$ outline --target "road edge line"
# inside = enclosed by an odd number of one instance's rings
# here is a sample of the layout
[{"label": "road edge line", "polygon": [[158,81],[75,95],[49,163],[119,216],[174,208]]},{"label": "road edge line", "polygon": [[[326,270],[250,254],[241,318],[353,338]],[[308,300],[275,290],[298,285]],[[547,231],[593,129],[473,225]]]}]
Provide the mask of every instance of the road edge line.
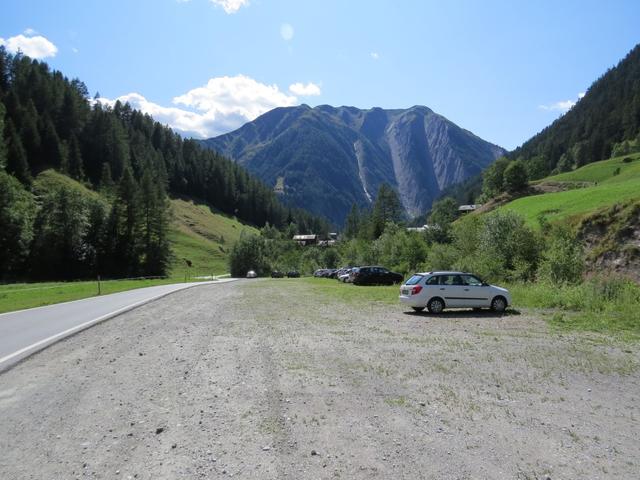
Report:
[{"label": "road edge line", "polygon": [[[196,287],[207,285],[215,285],[215,282],[203,282],[199,284],[189,285],[183,288],[164,293],[148,299],[137,302],[91,320],[39,341],[10,354],[4,357],[0,358],[0,374],[4,373],[31,356],[62,340],[66,339],[91,327],[147,304],[172,294]],[[231,283],[229,280],[222,283]]]}]

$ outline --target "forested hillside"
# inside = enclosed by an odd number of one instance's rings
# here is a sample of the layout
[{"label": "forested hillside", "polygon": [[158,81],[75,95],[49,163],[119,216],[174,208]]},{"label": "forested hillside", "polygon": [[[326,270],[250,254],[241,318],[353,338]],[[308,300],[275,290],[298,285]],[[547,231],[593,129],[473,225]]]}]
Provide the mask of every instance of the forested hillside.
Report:
[{"label": "forested hillside", "polygon": [[73,279],[99,274],[111,277],[165,274],[172,257],[168,231],[170,210],[167,195],[182,194],[201,199],[220,211],[257,226],[269,223],[278,227],[295,223],[301,232],[327,230],[325,222],[300,210],[292,211],[280,204],[271,190],[234,163],[190,140],[185,140],[147,115],[116,102],[112,108],[90,100],[86,86],[78,79],[70,80],[47,65],[19,54],[10,55],[0,46],[0,279]]},{"label": "forested hillside", "polygon": [[[617,66],[609,70],[591,85],[583,98],[568,112],[507,156],[511,159],[522,159],[528,166],[531,179],[542,178],[555,170],[564,171],[616,155],[627,153],[621,150],[614,152],[615,145],[636,139],[640,131],[640,45],[636,45]],[[624,150],[624,144],[617,147]]]}]

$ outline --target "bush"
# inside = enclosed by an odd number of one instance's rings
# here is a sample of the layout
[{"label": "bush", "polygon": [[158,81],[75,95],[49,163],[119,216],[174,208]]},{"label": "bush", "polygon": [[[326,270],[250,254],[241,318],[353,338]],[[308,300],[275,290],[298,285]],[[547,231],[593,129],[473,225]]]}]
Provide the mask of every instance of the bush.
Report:
[{"label": "bush", "polygon": [[505,190],[510,193],[516,193],[525,189],[528,184],[528,176],[526,167],[522,161],[517,160],[510,163],[504,171],[503,178],[503,186]]},{"label": "bush", "polygon": [[267,245],[265,239],[256,235],[242,235],[231,250],[229,260],[230,272],[233,277],[244,277],[249,270],[254,270],[260,276],[268,275],[271,270],[267,254]]},{"label": "bush", "polygon": [[584,258],[582,246],[568,227],[561,226],[549,229],[547,243],[542,258],[539,269],[539,277],[554,284],[563,283],[577,283],[580,279],[582,275],[584,267]]}]

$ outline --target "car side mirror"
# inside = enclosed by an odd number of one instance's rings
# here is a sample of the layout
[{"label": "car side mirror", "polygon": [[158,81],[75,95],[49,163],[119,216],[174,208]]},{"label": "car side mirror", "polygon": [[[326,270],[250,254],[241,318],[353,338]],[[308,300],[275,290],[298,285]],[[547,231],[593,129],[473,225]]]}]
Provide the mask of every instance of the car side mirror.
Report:
[{"label": "car side mirror", "polygon": [[482,284],[482,286],[489,286],[489,284],[488,283],[483,281]]}]

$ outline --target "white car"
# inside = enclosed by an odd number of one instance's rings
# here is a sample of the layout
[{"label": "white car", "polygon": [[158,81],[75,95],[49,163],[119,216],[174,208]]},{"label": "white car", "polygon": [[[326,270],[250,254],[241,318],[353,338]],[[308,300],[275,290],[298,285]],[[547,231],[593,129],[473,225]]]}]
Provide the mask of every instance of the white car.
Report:
[{"label": "white car", "polygon": [[253,270],[249,270],[246,275],[246,278],[257,278],[257,273]]},{"label": "white car", "polygon": [[416,273],[400,287],[400,302],[411,307],[416,311],[423,311],[426,307],[430,313],[440,313],[447,308],[489,308],[497,312],[503,312],[511,303],[511,296],[507,289],[487,284],[476,275],[463,272],[434,272]]}]

